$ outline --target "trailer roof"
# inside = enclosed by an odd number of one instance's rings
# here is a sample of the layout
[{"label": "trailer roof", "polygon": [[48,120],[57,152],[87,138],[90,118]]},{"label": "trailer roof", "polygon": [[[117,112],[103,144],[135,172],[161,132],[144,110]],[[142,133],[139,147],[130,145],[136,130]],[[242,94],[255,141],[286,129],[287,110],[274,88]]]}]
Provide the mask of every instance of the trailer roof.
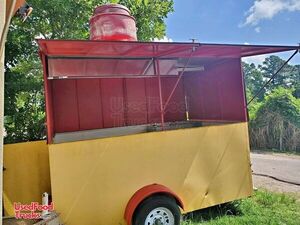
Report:
[{"label": "trailer roof", "polygon": [[194,48],[193,57],[246,57],[264,54],[275,53],[300,49],[300,46],[284,46],[262,45],[251,45],[229,44],[218,44],[198,43],[154,42],[135,42],[113,41],[100,41],[78,40],[51,40],[39,39],[37,40],[40,50],[46,55],[52,57],[58,57],[62,58],[69,57],[86,57],[125,58],[145,58],[168,57],[190,57],[190,50]]}]

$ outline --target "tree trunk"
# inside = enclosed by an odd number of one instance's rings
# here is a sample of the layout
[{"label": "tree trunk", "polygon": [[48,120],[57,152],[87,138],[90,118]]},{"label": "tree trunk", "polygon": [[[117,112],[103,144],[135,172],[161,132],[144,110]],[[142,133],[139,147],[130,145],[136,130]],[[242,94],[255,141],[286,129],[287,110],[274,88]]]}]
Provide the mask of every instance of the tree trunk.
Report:
[{"label": "tree trunk", "polygon": [[279,143],[280,147],[279,145],[279,150],[282,151],[283,149],[283,133],[284,123],[282,119],[280,123],[280,129],[279,127],[280,131]]}]

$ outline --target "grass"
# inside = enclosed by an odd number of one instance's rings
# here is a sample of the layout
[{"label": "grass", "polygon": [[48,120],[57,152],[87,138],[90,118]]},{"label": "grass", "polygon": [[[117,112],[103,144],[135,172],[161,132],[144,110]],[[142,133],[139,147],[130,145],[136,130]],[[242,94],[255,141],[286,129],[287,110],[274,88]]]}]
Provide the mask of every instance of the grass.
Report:
[{"label": "grass", "polygon": [[300,225],[300,204],[294,197],[284,194],[274,193],[263,190],[257,190],[253,196],[247,199],[236,201],[219,206],[217,206],[191,213],[184,216],[184,221],[181,225],[253,225]]}]

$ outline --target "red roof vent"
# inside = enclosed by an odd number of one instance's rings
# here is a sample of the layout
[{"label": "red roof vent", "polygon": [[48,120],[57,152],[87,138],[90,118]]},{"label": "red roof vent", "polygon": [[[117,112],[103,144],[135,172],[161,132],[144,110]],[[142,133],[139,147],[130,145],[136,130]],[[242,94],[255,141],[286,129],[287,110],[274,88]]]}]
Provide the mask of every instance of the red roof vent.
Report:
[{"label": "red roof vent", "polygon": [[90,40],[107,40],[114,41],[112,40],[123,41],[137,41],[137,32],[135,18],[131,16],[128,8],[122,5],[118,4],[108,4],[97,7],[94,11],[94,13],[90,21]]}]

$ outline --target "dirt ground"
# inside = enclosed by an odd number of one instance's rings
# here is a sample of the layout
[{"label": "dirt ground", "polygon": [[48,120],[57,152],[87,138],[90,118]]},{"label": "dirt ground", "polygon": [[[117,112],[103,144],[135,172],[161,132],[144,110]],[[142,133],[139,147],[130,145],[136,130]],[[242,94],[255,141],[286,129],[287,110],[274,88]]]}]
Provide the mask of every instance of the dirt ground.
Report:
[{"label": "dirt ground", "polygon": [[[273,191],[277,192],[292,193],[300,198],[300,156],[293,155],[289,155],[273,153],[251,153],[252,169],[254,174],[261,174],[259,175],[253,175],[254,187],[259,188],[264,188]],[[268,175],[266,176],[261,176],[263,175]]]},{"label": "dirt ground", "polygon": [[3,225],[32,225],[36,222],[38,221],[27,220],[23,220],[12,218],[5,218],[7,219],[3,219]]}]

